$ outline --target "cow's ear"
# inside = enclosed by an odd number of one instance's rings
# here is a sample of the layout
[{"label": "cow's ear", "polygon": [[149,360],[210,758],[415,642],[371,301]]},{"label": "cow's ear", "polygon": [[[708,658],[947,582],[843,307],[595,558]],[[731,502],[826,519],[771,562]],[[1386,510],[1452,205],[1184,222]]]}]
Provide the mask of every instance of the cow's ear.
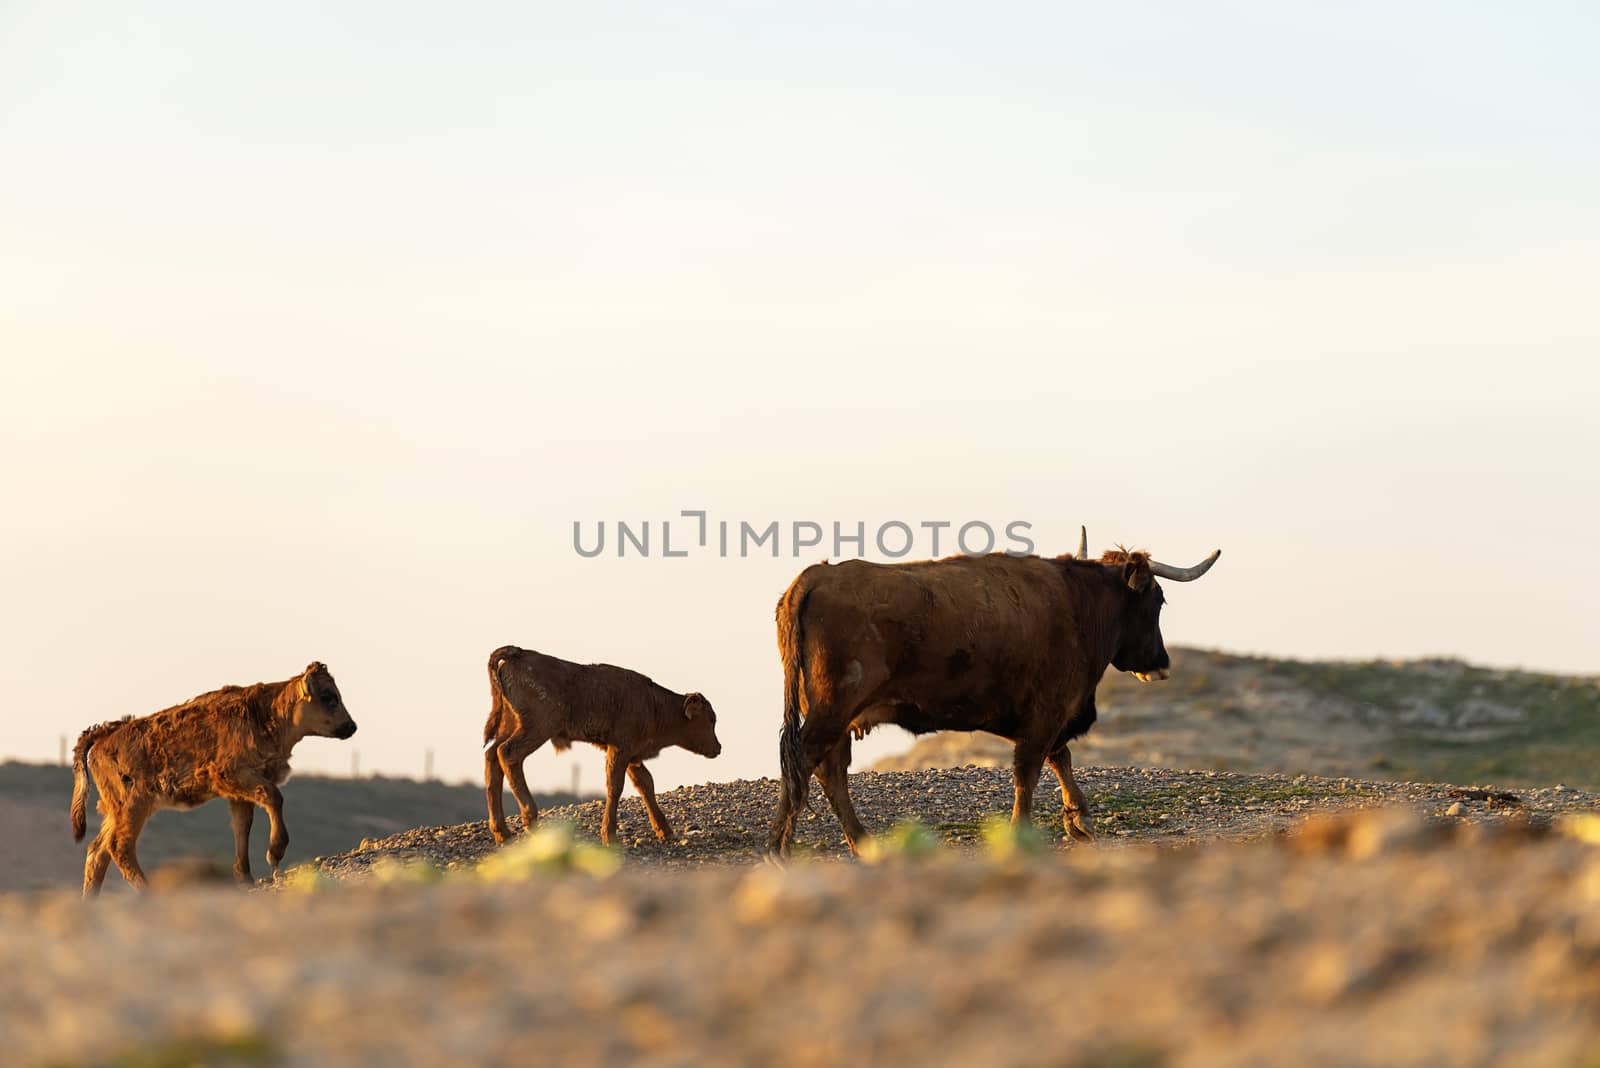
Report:
[{"label": "cow's ear", "polygon": [[685,696],[684,705],[685,719],[692,720],[696,717],[700,705],[703,701],[703,696],[696,692],[691,692]]},{"label": "cow's ear", "polygon": [[1141,554],[1134,556],[1124,564],[1123,573],[1124,580],[1129,588],[1136,592],[1142,592],[1148,588],[1152,580],[1152,574],[1148,558]]}]

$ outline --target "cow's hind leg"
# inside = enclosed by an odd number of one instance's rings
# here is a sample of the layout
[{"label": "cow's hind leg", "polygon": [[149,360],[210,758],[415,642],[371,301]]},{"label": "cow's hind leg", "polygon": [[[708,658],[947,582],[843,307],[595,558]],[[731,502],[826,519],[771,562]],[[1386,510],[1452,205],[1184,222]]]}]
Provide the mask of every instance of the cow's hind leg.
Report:
[{"label": "cow's hind leg", "polygon": [[815,774],[843,830],[852,857],[857,855],[859,844],[867,835],[859,820],[848,792],[848,769],[851,758],[852,743],[851,728],[826,755],[815,769]]},{"label": "cow's hind leg", "polygon": [[498,761],[510,785],[514,797],[518,805],[524,832],[530,830],[538,820],[538,808],[524,774],[523,763],[527,757],[545,743],[545,737],[531,738],[522,734],[515,734],[498,745]]},{"label": "cow's hind leg", "polygon": [[811,711],[791,740],[787,731],[780,742],[780,746],[794,745],[794,750],[785,767],[780,783],[779,803],[769,841],[769,853],[787,857],[800,809],[809,807],[809,781],[813,773],[839,742],[847,738],[854,712],[841,716],[832,715],[827,708],[813,704]]},{"label": "cow's hind leg", "polygon": [[1061,786],[1064,828],[1071,838],[1084,841],[1095,841],[1095,835],[1086,798],[1074,779],[1070,750],[1066,744],[1062,744],[1046,758]]},{"label": "cow's hind leg", "polygon": [[235,843],[234,875],[237,881],[247,887],[252,886],[254,882],[249,857],[249,848],[255,808],[252,802],[229,799],[230,820]]},{"label": "cow's hind leg", "polygon": [[1013,767],[1014,777],[1014,804],[1011,822],[1013,826],[1031,825],[1033,797],[1046,755],[1046,746],[1033,739],[1018,739],[1015,746]]},{"label": "cow's hind leg", "polygon": [[652,775],[642,762],[635,762],[627,765],[627,774],[643,800],[649,820],[658,840],[665,842],[672,838],[672,832],[669,822],[657,803]]},{"label": "cow's hind leg", "polygon": [[127,882],[138,891],[147,888],[147,880],[137,859],[136,845],[139,836],[153,809],[153,803],[146,797],[131,797],[122,807],[115,825],[110,845],[110,856]]}]

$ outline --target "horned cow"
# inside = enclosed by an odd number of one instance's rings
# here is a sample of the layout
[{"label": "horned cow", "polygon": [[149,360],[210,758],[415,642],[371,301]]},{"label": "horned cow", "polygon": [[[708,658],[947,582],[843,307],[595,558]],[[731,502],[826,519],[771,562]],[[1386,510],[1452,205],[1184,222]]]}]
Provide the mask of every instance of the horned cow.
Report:
[{"label": "horned cow", "polygon": [[678,694],[631,670],[605,664],[580,665],[534,651],[506,645],[492,652],[488,665],[492,704],[484,734],[485,782],[491,830],[498,844],[510,837],[503,810],[502,788],[508,778],[526,831],[538,819],[538,810],[524,776],[523,761],[548,740],[559,753],[578,740],[606,751],[606,801],[601,837],[609,844],[618,838],[617,809],[625,773],[640,793],[657,839],[666,841],[673,833],[656,800],[653,779],[643,762],[672,744],[713,759],[722,751],[715,732],[716,714],[702,693]]},{"label": "horned cow", "polygon": [[325,664],[313,662],[300,675],[282,682],[225,687],[156,713],[98,724],[80,734],[73,752],[74,785],[70,813],[74,841],[81,841],[86,831],[87,780],[93,778],[103,821],[88,849],[83,889],[86,897],[98,893],[112,861],[135,889],[144,889],[147,881],[137,859],[136,842],[148,818],[159,808],[189,809],[217,797],[228,798],[236,848],[235,877],[247,886],[253,882],[248,855],[249,837],[257,804],[266,810],[271,823],[267,860],[275,877],[288,845],[280,786],[288,777],[290,752],[301,739],[311,735],[348,739],[357,729]]},{"label": "horned cow", "polygon": [[813,772],[838,817],[853,853],[866,833],[847,794],[851,739],[888,722],[915,733],[984,730],[1015,742],[1013,824],[1028,821],[1041,768],[1047,762],[1061,783],[1065,828],[1073,838],[1093,838],[1087,802],[1073,777],[1068,743],[1088,730],[1096,718],[1095,689],[1108,665],[1148,681],[1166,678],[1170,664],[1158,622],[1165,597],[1156,578],[1187,582],[1204,575],[1221,551],[1190,569],[1161,564],[1146,553],[1116,549],[1090,561],[1084,534],[1076,555],[1049,558],[1000,554],[886,565],[857,560],[809,566],[792,582],[777,605],[777,633],[785,681],[783,722],[780,734],[781,785],[768,850],[786,854]]}]

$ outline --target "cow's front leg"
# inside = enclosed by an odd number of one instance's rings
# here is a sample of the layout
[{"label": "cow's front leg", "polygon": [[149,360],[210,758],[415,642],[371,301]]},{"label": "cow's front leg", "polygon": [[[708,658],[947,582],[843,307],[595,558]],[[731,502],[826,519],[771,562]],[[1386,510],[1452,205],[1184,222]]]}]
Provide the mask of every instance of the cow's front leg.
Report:
[{"label": "cow's front leg", "polygon": [[254,882],[248,854],[250,837],[255,807],[252,802],[231,799],[228,801],[230,812],[230,818],[235,844],[235,854],[234,871],[236,880],[246,887],[252,886]]},{"label": "cow's front leg", "polygon": [[628,762],[622,758],[616,746],[606,748],[606,797],[602,827],[602,839],[608,845],[614,844],[619,837],[618,810],[622,788]]},{"label": "cow's front leg", "polygon": [[1063,809],[1063,825],[1068,835],[1073,839],[1093,842],[1095,835],[1086,798],[1074,779],[1070,750],[1066,744],[1061,744],[1047,759],[1061,786]]},{"label": "cow's front leg", "polygon": [[1016,742],[1014,753],[1014,807],[1011,821],[1013,826],[1031,825],[1033,797],[1046,754],[1045,746],[1033,740],[1024,739]]}]

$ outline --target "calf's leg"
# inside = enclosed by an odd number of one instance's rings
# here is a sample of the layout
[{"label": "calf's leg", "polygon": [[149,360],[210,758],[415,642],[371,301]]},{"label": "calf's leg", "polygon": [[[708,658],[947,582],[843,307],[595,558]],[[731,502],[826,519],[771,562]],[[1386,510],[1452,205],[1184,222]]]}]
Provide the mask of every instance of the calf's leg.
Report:
[{"label": "calf's leg", "polygon": [[497,844],[503,844],[509,836],[509,829],[506,823],[503,806],[504,772],[500,764],[498,746],[498,742],[491,742],[485,753],[484,773],[486,798],[490,830]]},{"label": "calf's leg", "polygon": [[246,802],[258,805],[266,811],[270,822],[270,832],[266,858],[275,879],[289,843],[289,837],[283,817],[283,795],[275,784],[262,777],[252,776],[224,783],[218,793],[232,801]]},{"label": "calf's leg", "polygon": [[99,894],[105,877],[112,860],[110,844],[114,828],[114,816],[102,807],[102,825],[88,847],[86,859],[83,892],[84,897],[91,897]]},{"label": "calf's leg", "polygon": [[137,840],[153,809],[150,799],[138,796],[129,798],[120,811],[110,844],[110,856],[127,882],[138,891],[147,888],[147,880],[137,859],[136,846]]},{"label": "calf's leg", "polygon": [[851,729],[826,755],[815,769],[815,774],[844,832],[851,855],[856,856],[859,844],[866,836],[866,832],[859,820],[848,792],[848,767],[850,762],[852,745],[851,734],[855,729],[853,725]]},{"label": "calf's leg", "polygon": [[627,765],[627,774],[644,801],[649,820],[658,840],[665,842],[673,837],[669,822],[657,803],[652,775],[642,762],[634,762]]},{"label": "calf's leg", "polygon": [[627,762],[621,758],[617,747],[611,746],[606,748],[606,796],[602,828],[602,839],[608,845],[613,844],[619,836],[618,817],[618,808]]},{"label": "calf's leg", "polygon": [[254,884],[248,853],[250,836],[253,824],[255,806],[250,802],[230,799],[228,803],[230,812],[230,818],[235,844],[234,874],[237,881],[247,887]]},{"label": "calf's leg", "polygon": [[1095,836],[1086,798],[1073,777],[1071,753],[1067,745],[1063,744],[1048,756],[1047,760],[1059,781],[1062,795],[1064,828],[1071,838],[1084,841],[1095,841]]},{"label": "calf's leg", "polygon": [[498,751],[499,764],[509,782],[518,805],[524,832],[529,831],[538,820],[538,808],[524,774],[523,761],[547,741],[544,737],[533,738],[517,733],[499,744]]},{"label": "calf's leg", "polygon": [[272,878],[276,880],[281,862],[286,853],[289,842],[289,837],[283,817],[283,795],[275,785],[268,783],[263,792],[266,799],[265,807],[269,816],[270,828],[268,849],[266,858],[272,870]]}]

